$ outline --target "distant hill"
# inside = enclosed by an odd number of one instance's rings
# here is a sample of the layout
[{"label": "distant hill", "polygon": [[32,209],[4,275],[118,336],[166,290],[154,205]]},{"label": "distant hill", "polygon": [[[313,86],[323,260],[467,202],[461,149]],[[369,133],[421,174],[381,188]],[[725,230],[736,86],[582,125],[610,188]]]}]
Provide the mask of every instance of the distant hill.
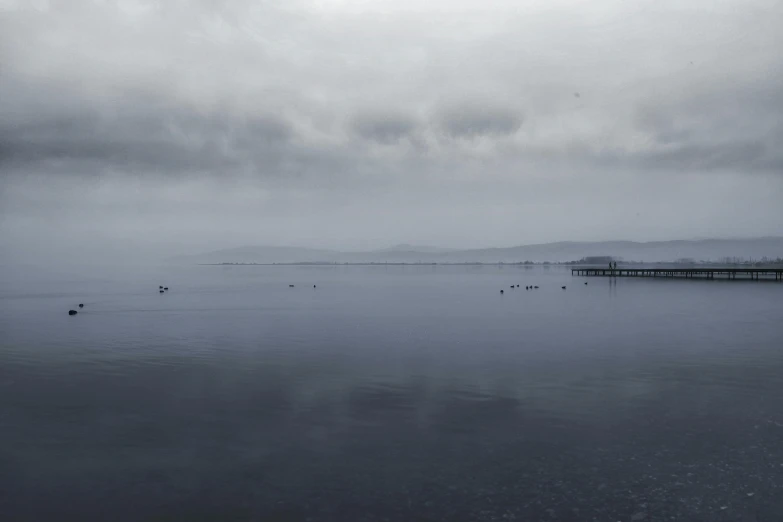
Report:
[{"label": "distant hill", "polygon": [[495,263],[501,262],[510,263],[527,261],[540,262],[566,262],[580,259],[587,256],[608,256],[629,261],[665,262],[688,258],[698,261],[719,261],[726,257],[759,259],[766,256],[772,258],[783,257],[783,237],[767,237],[748,239],[716,239],[646,242],[619,241],[597,242],[561,242],[500,248],[457,250],[401,245],[381,250],[361,252],[343,252],[331,250],[290,247],[250,246],[172,258],[170,262],[180,264],[236,263],[354,262],[426,262],[447,263],[470,262]]},{"label": "distant hill", "polygon": [[336,251],[291,247],[255,246],[247,246],[236,248],[213,251],[201,254],[180,256],[169,259],[171,263],[186,264],[237,263],[280,263],[303,262],[333,262],[338,260],[342,253]]},{"label": "distant hill", "polygon": [[459,251],[456,249],[420,245],[401,244],[379,250],[376,252],[408,252],[431,253],[442,253]]},{"label": "distant hill", "polygon": [[505,262],[530,260],[536,262],[544,261],[561,262],[577,260],[587,256],[608,256],[629,261],[660,262],[674,261],[684,258],[690,258],[696,261],[718,261],[725,257],[751,258],[758,259],[765,256],[775,258],[783,255],[783,238],[757,238],[753,239],[717,239],[647,242],[618,241],[600,242],[563,242],[504,248],[464,251],[459,253],[469,258],[484,262],[500,261]]}]

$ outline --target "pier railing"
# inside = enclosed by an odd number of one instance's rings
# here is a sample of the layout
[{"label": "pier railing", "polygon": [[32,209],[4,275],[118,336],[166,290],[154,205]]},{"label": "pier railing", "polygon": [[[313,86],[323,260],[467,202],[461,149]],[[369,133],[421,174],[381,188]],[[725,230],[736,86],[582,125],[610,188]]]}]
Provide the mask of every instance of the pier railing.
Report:
[{"label": "pier railing", "polygon": [[647,268],[638,268],[624,267],[616,269],[593,267],[572,268],[572,275],[594,277],[642,277],[665,278],[689,278],[712,279],[718,278],[723,279],[768,280],[783,281],[783,268],[673,268],[669,267]]}]

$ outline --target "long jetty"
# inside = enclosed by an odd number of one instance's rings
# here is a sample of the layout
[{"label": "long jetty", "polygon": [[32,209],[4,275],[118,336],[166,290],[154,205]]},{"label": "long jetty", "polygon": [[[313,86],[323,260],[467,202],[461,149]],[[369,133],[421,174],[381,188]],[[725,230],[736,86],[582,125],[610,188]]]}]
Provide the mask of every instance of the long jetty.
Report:
[{"label": "long jetty", "polygon": [[592,267],[572,268],[572,275],[594,277],[636,277],[706,279],[747,280],[766,280],[783,281],[783,268],[676,268],[668,267],[646,268],[633,268],[625,267],[616,269]]}]

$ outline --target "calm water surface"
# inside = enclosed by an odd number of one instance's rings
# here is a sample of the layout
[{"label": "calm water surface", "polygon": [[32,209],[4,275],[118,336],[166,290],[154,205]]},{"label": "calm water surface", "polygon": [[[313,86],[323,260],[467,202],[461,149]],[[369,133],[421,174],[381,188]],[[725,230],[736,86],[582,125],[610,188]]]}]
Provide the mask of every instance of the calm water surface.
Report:
[{"label": "calm water surface", "polygon": [[[0,518],[11,521],[82,520],[432,521],[436,520],[603,521],[783,521],[783,283],[625,279],[574,278],[563,268],[481,267],[258,267],[44,270],[5,268],[0,281]],[[66,315],[80,301],[86,306],[76,317]],[[160,296],[158,284],[172,288]]]}]

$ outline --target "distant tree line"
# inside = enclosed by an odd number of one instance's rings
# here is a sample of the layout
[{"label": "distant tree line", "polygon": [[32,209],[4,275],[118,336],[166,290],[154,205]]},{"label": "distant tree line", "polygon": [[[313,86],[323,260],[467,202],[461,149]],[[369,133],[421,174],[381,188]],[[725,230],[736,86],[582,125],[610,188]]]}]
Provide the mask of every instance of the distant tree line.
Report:
[{"label": "distant tree line", "polygon": [[[566,261],[533,261],[529,260],[514,262],[506,262],[502,261],[492,262],[467,261],[461,262],[443,262],[439,263],[431,262],[300,262],[278,263],[232,262],[214,263],[219,265],[356,265],[483,265],[533,266],[538,265],[548,266],[553,265],[605,265],[603,260],[599,263],[595,257],[584,257],[578,260]],[[619,257],[612,259],[623,264],[624,266],[633,265],[665,263],[703,265],[758,266],[783,265],[783,258],[779,257],[775,258],[765,257],[758,259],[725,256],[716,261],[708,260],[696,260],[692,258],[680,258],[673,261],[663,262],[652,262],[625,260]]]},{"label": "distant tree line", "polygon": [[775,264],[783,264],[783,257],[772,258],[765,256],[759,259],[734,257],[726,256],[719,260],[720,264],[732,265],[736,265],[757,266]]}]

